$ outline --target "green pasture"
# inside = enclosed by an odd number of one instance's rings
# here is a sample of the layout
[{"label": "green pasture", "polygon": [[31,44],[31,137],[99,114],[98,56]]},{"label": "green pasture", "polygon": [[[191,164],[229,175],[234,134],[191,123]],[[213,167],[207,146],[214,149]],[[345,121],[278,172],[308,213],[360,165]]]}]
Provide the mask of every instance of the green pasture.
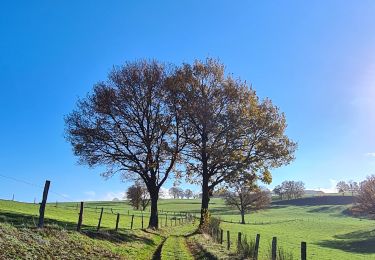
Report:
[{"label": "green pasture", "polygon": [[[342,199],[338,196],[327,196],[328,200],[324,197],[282,202],[274,202],[269,209],[257,212],[252,212],[246,215],[246,225],[239,224],[240,217],[237,210],[226,207],[222,199],[212,199],[210,205],[210,211],[212,215],[222,220],[221,227],[224,231],[224,244],[226,244],[226,231],[229,230],[231,235],[231,250],[235,251],[236,245],[237,233],[241,232],[249,239],[255,239],[256,234],[260,234],[261,238],[260,247],[260,254],[263,258],[267,255],[272,238],[277,236],[278,244],[285,251],[292,253],[295,259],[299,259],[300,245],[302,241],[307,242],[308,259],[349,259],[375,259],[375,220],[356,218],[349,214],[350,204],[346,204],[347,195]],[[100,208],[104,207],[102,225],[103,229],[114,229],[117,213],[121,213],[119,229],[126,230],[130,229],[131,216],[135,214],[133,229],[139,229],[141,225],[141,215],[144,214],[144,227],[148,224],[149,208],[142,212],[133,210],[124,202],[86,202],[85,207],[83,224],[86,229],[95,229],[99,218]],[[18,225],[25,223],[32,224],[37,222],[38,210],[38,205],[6,201],[0,201],[0,222],[6,222]],[[185,211],[199,217],[200,205],[200,200],[166,200],[159,200],[160,223],[164,226],[166,216],[168,226],[176,224],[174,217],[182,217]],[[78,212],[77,203],[52,203],[47,205],[46,214],[47,222],[55,223],[70,228],[74,228],[78,218]],[[163,254],[170,254],[175,246],[182,250],[177,253],[182,255],[186,254],[185,240],[177,239],[167,239]]]}]

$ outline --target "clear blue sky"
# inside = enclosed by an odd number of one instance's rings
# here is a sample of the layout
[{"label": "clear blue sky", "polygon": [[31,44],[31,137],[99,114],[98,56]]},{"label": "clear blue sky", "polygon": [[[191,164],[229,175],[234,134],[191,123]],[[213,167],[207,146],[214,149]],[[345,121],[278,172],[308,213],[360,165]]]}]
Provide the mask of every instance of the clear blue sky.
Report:
[{"label": "clear blue sky", "polygon": [[[63,117],[73,109],[77,99],[91,90],[94,83],[104,79],[113,65],[140,58],[152,58],[177,64],[207,57],[220,58],[226,65],[228,71],[251,83],[261,97],[270,97],[287,115],[289,136],[300,143],[296,159],[291,165],[274,171],[274,181],[271,187],[286,179],[303,180],[308,188],[329,188],[338,180],[361,180],[375,171],[375,1],[229,1],[91,1],[3,1],[0,5],[0,174],[9,176],[42,186],[46,178],[52,181],[51,191],[67,195],[72,200],[113,198],[125,190],[127,185],[116,178],[106,181],[99,176],[100,170],[78,165],[69,145],[63,138],[64,124]],[[0,198],[10,198],[14,192],[16,199],[30,201],[41,196],[40,188],[0,177]],[[51,193],[50,200],[64,200],[59,196]]]}]

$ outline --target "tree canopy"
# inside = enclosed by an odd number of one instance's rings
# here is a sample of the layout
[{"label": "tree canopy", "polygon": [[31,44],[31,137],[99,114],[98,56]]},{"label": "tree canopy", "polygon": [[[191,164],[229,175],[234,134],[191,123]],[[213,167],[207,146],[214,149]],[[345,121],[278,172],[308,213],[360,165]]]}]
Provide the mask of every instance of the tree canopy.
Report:
[{"label": "tree canopy", "polygon": [[128,202],[134,209],[139,210],[139,209],[144,210],[146,209],[150,202],[150,198],[149,194],[145,185],[140,182],[136,181],[135,184],[129,187],[126,192],[126,198]]},{"label": "tree canopy", "polygon": [[271,195],[269,191],[263,188],[260,188],[254,181],[250,181],[243,179],[238,182],[233,184],[231,189],[228,190],[225,194],[225,203],[229,206],[234,207],[240,211],[241,217],[241,223],[245,225],[245,214],[252,210],[256,211],[268,207],[271,202]]},{"label": "tree canopy", "polygon": [[244,82],[225,74],[224,65],[214,59],[207,59],[203,61],[196,61],[193,65],[185,64],[177,70],[172,80],[173,84],[177,89],[180,101],[184,128],[187,140],[187,147],[181,152],[185,163],[188,180],[201,185],[202,189],[201,226],[203,222],[205,213],[208,209],[209,198],[216,186],[234,181],[243,173],[247,171],[253,174],[258,174],[259,178],[267,182],[271,182],[271,175],[269,169],[278,167],[288,163],[294,159],[293,155],[297,145],[285,135],[286,121],[284,114],[268,99],[260,101],[253,89]]},{"label": "tree canopy", "polygon": [[350,188],[348,184],[344,181],[339,181],[336,185],[336,187],[339,193],[343,193],[344,196],[344,193],[349,191]]},{"label": "tree canopy", "polygon": [[74,152],[79,158],[80,162],[92,166],[103,165],[107,167],[103,175],[108,178],[119,171],[125,178],[143,180],[150,194],[151,200],[151,214],[149,226],[153,228],[158,228],[157,203],[159,190],[168,177],[174,166],[181,148],[181,131],[180,120],[174,98],[166,84],[168,78],[172,72],[163,65],[154,61],[127,62],[124,66],[116,67],[109,73],[107,81],[100,82],[95,85],[92,93],[85,98],[78,101],[76,109],[66,117],[66,138],[72,144]]},{"label": "tree canopy", "polygon": [[287,200],[294,198],[294,199],[302,197],[305,192],[305,184],[301,181],[284,181],[281,185],[277,185],[273,190],[274,193],[280,197],[280,199],[289,199]]},{"label": "tree canopy", "polygon": [[357,212],[375,215],[375,175],[371,175],[373,176],[366,177],[368,178],[364,181],[360,183],[358,194],[356,199],[356,203],[353,209]]}]

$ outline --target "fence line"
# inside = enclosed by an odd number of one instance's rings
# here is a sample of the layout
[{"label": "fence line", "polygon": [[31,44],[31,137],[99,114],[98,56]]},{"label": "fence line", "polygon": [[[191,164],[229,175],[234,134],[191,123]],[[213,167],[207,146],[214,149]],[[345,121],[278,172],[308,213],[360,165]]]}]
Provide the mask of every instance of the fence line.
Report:
[{"label": "fence line", "polygon": [[[50,193],[59,194],[50,191],[50,181],[46,181],[44,188],[42,203],[38,206],[35,198],[34,201],[35,209],[39,208],[39,212],[36,211],[35,214],[25,215],[25,219],[29,219],[30,224],[34,223],[34,226],[38,226],[39,228],[43,228],[45,223],[56,223],[60,225],[65,223],[65,227],[70,229],[74,226],[77,231],[81,231],[83,229],[95,229],[98,231],[101,229],[121,230],[132,229],[142,229],[145,227],[144,218],[151,215],[146,211],[131,211],[132,215],[130,217],[130,210],[127,210],[127,215],[124,209],[120,210],[114,207],[102,207],[100,208],[85,204],[84,202],[76,203],[62,204],[57,201],[52,203],[47,203],[48,195]],[[158,211],[159,227],[164,227],[181,225],[193,220],[192,215],[185,212],[174,212],[162,210]],[[45,219],[44,214],[48,216],[48,212],[51,207],[60,208],[70,211],[70,213],[65,213],[71,216],[72,213],[77,213],[76,226],[69,219]],[[10,179],[40,188],[42,186],[37,185],[10,177]],[[95,214],[98,214],[98,220],[97,225],[94,224]],[[35,218],[39,217],[38,225],[35,222]],[[6,176],[0,175],[0,177],[8,178]],[[89,219],[85,218],[88,213]],[[171,221],[169,226],[169,220]]]},{"label": "fence line", "polygon": [[[226,230],[226,249],[231,250],[232,245],[236,245],[235,250],[238,254],[244,254],[245,247],[247,251],[246,254],[252,254],[243,257],[251,257],[251,259],[257,260],[259,256],[260,240],[260,234],[256,234],[255,241],[247,241],[247,236],[243,236],[243,232],[237,232],[237,241],[231,241],[231,234],[230,230]],[[280,242],[276,237],[272,237],[271,244],[269,251],[269,259],[275,260],[278,258],[278,254],[288,254],[288,252],[284,252],[284,248],[279,246]],[[224,230],[219,227],[211,227],[209,230],[209,234],[214,242],[218,243],[223,245],[224,241]],[[299,244],[300,250],[300,260],[307,260],[307,244],[304,240]],[[297,247],[298,245],[290,243],[283,240],[281,244],[289,244]],[[250,251],[248,250],[250,246]]]}]

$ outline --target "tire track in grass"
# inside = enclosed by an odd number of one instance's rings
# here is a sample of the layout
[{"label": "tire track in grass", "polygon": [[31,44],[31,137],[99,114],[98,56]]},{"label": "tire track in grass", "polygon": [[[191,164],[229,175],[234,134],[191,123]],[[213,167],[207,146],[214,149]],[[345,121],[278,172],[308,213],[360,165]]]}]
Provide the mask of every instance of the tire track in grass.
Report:
[{"label": "tire track in grass", "polygon": [[162,234],[165,238],[162,243],[160,243],[153,255],[152,259],[155,260],[163,259],[167,260],[172,259],[182,259],[193,260],[194,258],[191,253],[187,245],[186,237],[195,234],[197,228],[194,223],[190,223],[176,227],[170,227],[163,230]]},{"label": "tire track in grass", "polygon": [[153,255],[152,260],[160,260],[161,258],[161,253],[163,246],[167,239],[165,238],[160,244],[157,248]]},{"label": "tire track in grass", "polygon": [[173,236],[168,237],[163,246],[161,252],[161,259],[164,260],[181,260],[179,259],[193,260],[194,258],[190,252],[190,251],[187,246],[185,237],[183,236],[175,236],[171,235]]},{"label": "tire track in grass", "polygon": [[204,249],[203,246],[195,242],[191,241],[186,241],[187,243],[187,245],[191,253],[194,257],[194,259],[199,260],[217,260],[218,258],[209,252]]}]

